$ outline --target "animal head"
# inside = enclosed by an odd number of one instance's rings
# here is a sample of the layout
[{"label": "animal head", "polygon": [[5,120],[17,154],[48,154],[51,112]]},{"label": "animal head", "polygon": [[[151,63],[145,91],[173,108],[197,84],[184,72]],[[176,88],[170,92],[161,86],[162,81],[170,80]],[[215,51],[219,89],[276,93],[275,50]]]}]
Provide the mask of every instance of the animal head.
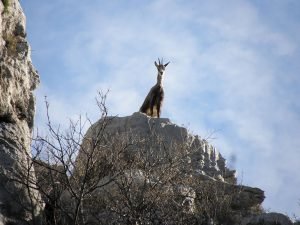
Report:
[{"label": "animal head", "polygon": [[158,57],[158,63],[155,61],[154,63],[157,68],[158,71],[160,75],[163,75],[165,71],[166,66],[170,63],[171,62],[169,62],[165,64],[163,64],[163,58],[160,60]]}]

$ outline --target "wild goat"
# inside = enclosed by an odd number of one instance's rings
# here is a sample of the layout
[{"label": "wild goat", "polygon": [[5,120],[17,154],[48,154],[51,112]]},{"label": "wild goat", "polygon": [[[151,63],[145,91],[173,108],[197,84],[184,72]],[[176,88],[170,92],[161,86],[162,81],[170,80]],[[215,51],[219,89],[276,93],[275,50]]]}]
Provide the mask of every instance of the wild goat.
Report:
[{"label": "wild goat", "polygon": [[149,116],[153,117],[157,117],[159,118],[161,113],[161,109],[164,97],[163,82],[164,75],[166,66],[171,62],[169,62],[165,64],[163,64],[163,58],[162,60],[158,59],[158,65],[156,61],[154,63],[157,68],[158,72],[157,77],[157,82],[150,90],[150,91],[146,97],[139,111],[148,115]]}]

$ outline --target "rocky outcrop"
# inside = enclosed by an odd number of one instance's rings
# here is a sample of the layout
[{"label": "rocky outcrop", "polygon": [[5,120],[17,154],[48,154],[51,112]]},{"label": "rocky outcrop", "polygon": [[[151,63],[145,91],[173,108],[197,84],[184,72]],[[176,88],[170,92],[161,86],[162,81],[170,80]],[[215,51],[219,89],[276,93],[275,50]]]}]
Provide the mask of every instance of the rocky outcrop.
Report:
[{"label": "rocky outcrop", "polygon": [[11,0],[7,1],[0,1],[0,100],[0,224],[28,224],[38,217],[41,209],[39,195],[27,181],[35,179],[31,163],[31,151],[30,147],[35,108],[35,101],[33,91],[39,83],[39,77],[31,62],[29,45],[26,39],[25,22],[25,17],[18,0]]},{"label": "rocky outcrop", "polygon": [[[209,144],[206,140],[202,139],[197,135],[190,134],[186,128],[177,125],[165,118],[151,118],[140,112],[136,112],[132,116],[122,117],[106,117],[93,124],[88,130],[83,141],[81,150],[76,161],[77,168],[83,168],[87,163],[88,152],[92,150],[97,153],[92,157],[106,153],[109,156],[114,155],[115,151],[119,151],[118,155],[124,154],[125,165],[123,171],[121,170],[122,177],[118,176],[113,178],[118,170],[114,170],[114,165],[109,165],[108,159],[107,164],[110,171],[105,174],[103,178],[99,183],[100,188],[95,190],[96,196],[104,196],[101,201],[107,201],[106,196],[110,196],[110,199],[122,199],[122,191],[124,182],[134,183],[135,192],[137,193],[145,187],[149,188],[154,183],[160,186],[158,193],[163,196],[180,196],[170,200],[182,206],[182,212],[193,214],[197,212],[196,201],[200,204],[207,204],[204,199],[209,198],[211,202],[220,201],[217,207],[230,208],[235,215],[241,219],[241,216],[245,216],[252,208],[259,207],[264,199],[264,192],[258,188],[254,188],[236,184],[236,180],[235,171],[226,167],[226,163],[224,158],[216,148]],[[162,166],[163,169],[158,169],[163,163],[168,164],[168,160],[174,162],[179,162],[177,168],[179,176],[170,182],[158,181],[157,176],[162,175],[156,170],[168,170]],[[145,160],[141,155],[146,154],[146,161],[153,164],[155,168],[147,167],[147,163],[138,163]],[[111,164],[122,164],[122,161],[118,161],[111,160]],[[203,211],[204,215],[210,209],[199,209]],[[138,166],[135,169],[132,162],[137,162]],[[203,221],[199,224],[205,224],[203,218],[198,221]],[[229,222],[223,224],[234,224]],[[158,158],[159,162],[155,163]],[[131,186],[129,189],[134,190]],[[204,208],[209,206],[203,205]]]},{"label": "rocky outcrop", "polygon": [[260,224],[267,225],[293,225],[293,224],[290,219],[286,216],[280,213],[263,213],[263,214],[255,216],[248,217],[243,219],[241,225],[262,225]]},{"label": "rocky outcrop", "polygon": [[[211,145],[205,140],[200,138],[198,135],[193,135],[189,134],[186,128],[177,125],[170,122],[170,120],[166,118],[151,118],[142,113],[136,112],[132,116],[122,117],[116,117],[106,118],[106,120],[110,120],[105,127],[105,132],[107,135],[107,141],[112,138],[130,142],[130,140],[136,139],[135,145],[139,144],[146,148],[153,148],[153,142],[145,143],[144,140],[151,136],[161,140],[163,142],[164,148],[169,150],[172,155],[172,148],[180,147],[184,147],[186,152],[186,163],[190,166],[186,166],[190,169],[193,169],[189,172],[196,176],[202,177],[204,179],[220,181],[224,181],[228,183],[236,183],[235,171],[228,169],[225,165],[225,160],[221,154]],[[86,133],[86,138],[93,137],[102,126],[103,121],[100,120],[92,126]],[[157,150],[160,146],[156,146]],[[148,144],[150,146],[143,146]],[[134,151],[138,149],[133,149]]]}]

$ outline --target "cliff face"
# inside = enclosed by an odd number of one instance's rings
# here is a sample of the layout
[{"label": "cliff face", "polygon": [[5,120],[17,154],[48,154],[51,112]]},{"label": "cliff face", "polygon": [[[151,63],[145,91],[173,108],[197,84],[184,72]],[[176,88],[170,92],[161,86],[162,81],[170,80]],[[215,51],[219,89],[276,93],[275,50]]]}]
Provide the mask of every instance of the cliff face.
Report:
[{"label": "cliff face", "polygon": [[0,101],[0,115],[1,121],[12,123],[26,123],[26,126],[31,129],[33,125],[34,107],[34,98],[32,92],[39,83],[39,77],[32,65],[30,55],[30,47],[26,39],[25,22],[25,17],[18,1],[16,0],[10,0],[9,5],[4,8],[1,1],[1,13],[0,25],[1,30],[0,37],[1,79],[0,88],[1,86]]},{"label": "cliff face", "polygon": [[[74,142],[76,150],[81,145],[80,151],[76,161],[72,166],[76,166],[70,178],[75,189],[79,187],[87,190],[81,204],[84,210],[80,211],[80,221],[85,224],[140,224],[216,224],[208,218],[220,219],[210,213],[215,213],[217,205],[222,207],[220,216],[227,216],[227,213],[233,213],[233,217],[238,219],[239,223],[228,222],[222,224],[278,224],[285,225],[292,224],[285,216],[278,214],[264,214],[252,216],[249,212],[261,204],[264,198],[264,192],[259,189],[236,184],[235,171],[228,169],[222,156],[213,146],[196,135],[189,134],[185,128],[172,123],[167,119],[152,118],[140,113],[135,113],[131,116],[101,119],[90,128],[85,136],[83,144]],[[18,0],[1,1],[0,1],[0,190],[0,224],[43,224],[40,215],[43,207],[41,201],[40,194],[36,191],[34,171],[32,164],[30,147],[35,108],[35,101],[33,92],[39,83],[39,77],[32,64],[30,56],[30,47],[26,39],[25,17]],[[74,197],[68,189],[61,189],[61,196],[55,200],[62,202],[62,211],[67,215],[62,224],[68,224],[66,218],[70,217],[69,211],[74,212]],[[81,179],[83,172],[88,172],[85,177]],[[87,179],[86,186],[81,185]],[[96,175],[91,178],[87,175]],[[50,219],[55,216],[51,214]],[[90,154],[91,149],[94,153]]]},{"label": "cliff face", "polygon": [[[115,117],[105,126],[105,132],[109,134],[110,137],[115,137],[115,141],[122,139],[122,141],[130,142],[132,139],[140,145],[149,145],[143,147],[148,148],[152,148],[154,143],[159,143],[159,138],[165,149],[171,150],[175,148],[184,148],[186,157],[185,161],[194,176],[201,177],[202,179],[219,181],[233,184],[236,183],[235,171],[227,168],[225,164],[225,160],[215,147],[211,145],[205,140],[201,139],[198,135],[193,135],[189,134],[186,128],[178,126],[166,118],[153,118],[146,116],[142,113],[136,112],[132,116],[122,117]],[[88,137],[93,137],[101,125],[102,121],[100,120],[89,129],[86,135]],[[155,136],[157,138],[151,143],[145,143],[144,140],[151,136]],[[157,149],[156,153],[160,154],[159,150],[161,146],[155,146]]]},{"label": "cliff face", "polygon": [[[90,127],[86,134],[76,161],[77,168],[86,171],[87,166],[101,162],[100,168],[106,163],[99,186],[92,195],[95,202],[95,198],[100,202],[105,202],[106,208],[102,208],[97,204],[88,210],[103,215],[97,219],[108,225],[114,219],[120,224],[127,224],[119,219],[121,215],[128,215],[129,220],[137,214],[143,214],[142,218],[135,218],[131,221],[147,221],[151,224],[155,219],[162,220],[164,224],[176,224],[186,219],[185,223],[200,224],[208,224],[209,218],[215,221],[213,224],[237,224],[242,221],[242,217],[250,215],[254,208],[258,208],[264,199],[264,192],[258,188],[249,187],[236,184],[235,172],[226,167],[225,160],[217,150],[205,140],[196,135],[190,134],[186,128],[177,125],[164,118],[152,118],[138,112],[130,116],[124,117],[109,117],[101,119]],[[152,213],[152,210],[156,211],[157,218],[146,217]],[[118,204],[114,205],[110,199],[118,200]],[[83,172],[78,171],[79,176],[86,177]],[[166,214],[181,215],[177,218]],[[127,206],[137,203],[135,207],[131,208]],[[98,224],[91,219],[90,224]],[[143,203],[148,210],[142,207]],[[229,219],[235,218],[235,222]]]},{"label": "cliff face", "polygon": [[[90,127],[85,136],[76,161],[77,168],[81,170],[99,162],[98,168],[103,168],[101,175],[98,170],[96,174],[101,176],[100,181],[94,191],[89,193],[94,204],[88,205],[86,218],[89,224],[96,224],[100,221],[104,224],[125,224],[129,221],[133,224],[196,224],[253,225],[268,224],[289,225],[293,224],[287,216],[277,213],[262,213],[261,204],[265,197],[262,189],[237,184],[234,170],[227,169],[225,160],[217,150],[205,140],[188,132],[186,128],[177,125],[165,118],[151,118],[142,113],[137,112],[130,116],[122,117],[104,117]],[[84,176],[78,171],[79,176],[87,178],[89,176]],[[69,199],[66,205],[71,206]]]},{"label": "cliff face", "polygon": [[[27,185],[23,185],[24,179],[28,171],[32,172],[31,163],[31,152],[30,148],[31,138],[35,108],[35,101],[33,91],[39,83],[39,77],[31,62],[29,45],[26,39],[25,22],[25,17],[18,0],[10,0],[8,1],[0,1],[0,102],[0,224],[4,224],[15,221],[22,225],[22,221],[32,221],[33,217],[39,214],[40,209],[38,193]],[[30,179],[35,179],[30,174]]]}]

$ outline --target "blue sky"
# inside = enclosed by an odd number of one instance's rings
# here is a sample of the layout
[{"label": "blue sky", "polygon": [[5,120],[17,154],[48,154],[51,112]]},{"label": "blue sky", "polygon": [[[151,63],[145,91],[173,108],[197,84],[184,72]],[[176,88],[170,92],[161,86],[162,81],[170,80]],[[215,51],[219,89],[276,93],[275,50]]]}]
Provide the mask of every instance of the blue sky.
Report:
[{"label": "blue sky", "polygon": [[138,110],[149,90],[156,81],[156,70],[153,62],[160,56],[171,62],[166,71],[165,84],[165,100],[161,117],[167,117],[177,124],[187,126],[191,132],[207,137],[214,132],[212,142],[229,161],[228,163],[238,171],[239,181],[246,185],[254,186],[265,190],[266,198],[264,206],[267,210],[300,216],[300,175],[300,100],[300,74],[300,1],[296,0],[218,0],[211,1],[197,0],[186,1],[180,0],[156,0],[102,1],[54,0],[50,1],[32,0],[20,0],[27,17],[28,38],[32,47],[32,60],[41,77],[41,84],[37,92],[37,110],[36,127],[43,127],[45,123],[45,109],[43,96],[47,95],[50,102],[50,112],[55,123],[67,124],[69,118],[75,118],[80,114],[86,114],[96,121],[99,116],[95,102],[96,91],[110,89],[108,104],[110,114],[124,116],[129,115]]}]

